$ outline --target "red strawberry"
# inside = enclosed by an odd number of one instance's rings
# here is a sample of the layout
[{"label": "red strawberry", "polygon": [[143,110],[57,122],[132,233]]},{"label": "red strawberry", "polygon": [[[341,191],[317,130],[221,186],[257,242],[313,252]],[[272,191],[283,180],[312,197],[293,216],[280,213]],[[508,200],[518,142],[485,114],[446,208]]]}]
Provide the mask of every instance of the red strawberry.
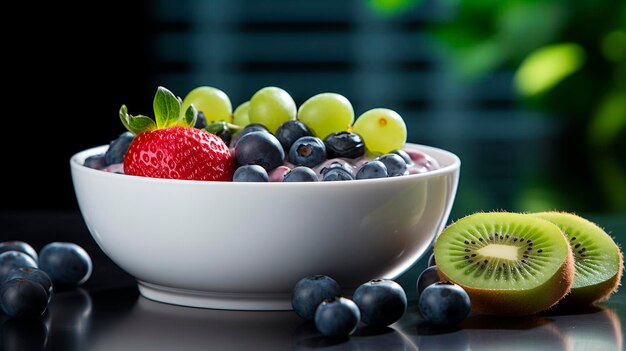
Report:
[{"label": "red strawberry", "polygon": [[167,89],[159,87],[154,100],[154,106],[156,122],[148,117],[139,115],[135,116],[129,115],[125,105],[120,110],[120,117],[125,127],[136,135],[124,158],[124,173],[131,175],[160,178],[195,180],[222,181],[231,181],[235,166],[233,158],[228,147],[221,138],[205,130],[192,128],[197,116],[197,111],[192,104],[183,115],[181,99],[177,98]]},{"label": "red strawberry", "polygon": [[124,159],[124,173],[131,175],[160,178],[219,181],[231,181],[234,168],[234,163],[229,149],[221,139],[215,135],[203,130],[185,127],[172,127],[144,132],[137,136],[132,143]]}]

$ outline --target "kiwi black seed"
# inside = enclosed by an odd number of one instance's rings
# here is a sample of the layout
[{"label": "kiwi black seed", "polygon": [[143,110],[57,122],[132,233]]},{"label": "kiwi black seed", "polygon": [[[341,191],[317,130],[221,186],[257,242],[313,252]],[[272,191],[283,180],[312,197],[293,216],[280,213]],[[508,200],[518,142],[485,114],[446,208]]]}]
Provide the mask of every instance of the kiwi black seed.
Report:
[{"label": "kiwi black seed", "polygon": [[572,252],[568,243],[557,226],[546,220],[526,215],[501,212],[472,214],[447,227],[438,238],[435,244],[434,253],[442,280],[450,280],[464,287],[470,296],[474,311],[488,314],[509,315],[522,315],[535,313],[551,307],[568,292],[573,279],[574,272]]},{"label": "kiwi black seed", "polygon": [[[516,246],[523,250],[521,262],[531,265],[538,264],[532,261],[543,253],[543,249],[538,249],[534,255],[530,252],[533,244],[531,240],[515,238],[510,237],[508,234],[504,235],[500,233],[495,233],[495,235],[484,238],[479,238],[479,244],[474,241],[465,240],[463,243],[469,246],[463,250],[468,254],[463,257],[469,265],[475,262],[479,269],[494,269],[494,265],[497,266],[497,264],[488,264],[489,260],[484,258],[486,256],[471,252],[477,252],[476,250],[491,244],[500,244]],[[525,241],[528,242],[527,247],[521,243]],[[502,266],[506,266],[506,262],[502,262]]]}]

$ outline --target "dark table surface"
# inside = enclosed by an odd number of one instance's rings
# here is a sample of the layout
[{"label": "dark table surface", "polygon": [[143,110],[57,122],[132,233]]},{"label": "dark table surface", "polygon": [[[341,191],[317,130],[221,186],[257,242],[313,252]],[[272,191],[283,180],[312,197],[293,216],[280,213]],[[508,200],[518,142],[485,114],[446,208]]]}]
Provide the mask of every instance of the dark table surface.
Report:
[{"label": "dark table surface", "polygon": [[[31,213],[16,212],[12,213],[0,213],[0,241],[21,240],[29,242],[38,250],[47,243],[53,241],[71,241],[83,246],[90,254],[94,262],[94,271],[90,280],[79,288],[55,292],[47,312],[39,319],[24,321],[0,317],[0,350],[13,351],[46,350],[263,350],[533,350],[570,350],[603,351],[624,350],[624,327],[621,323],[626,323],[626,290],[621,290],[599,306],[574,313],[557,311],[524,318],[501,318],[472,315],[457,327],[446,329],[432,327],[422,321],[416,310],[414,281],[425,264],[424,259],[398,279],[409,295],[409,309],[400,321],[388,328],[373,330],[361,326],[351,338],[333,339],[321,336],[312,324],[304,322],[292,312],[258,312],[213,310],[182,307],[154,302],[139,295],[132,278],[122,271],[100,251],[88,233],[78,213]],[[599,223],[615,232],[626,229],[626,218],[618,217]],[[618,240],[624,246],[626,241],[622,235]]]}]

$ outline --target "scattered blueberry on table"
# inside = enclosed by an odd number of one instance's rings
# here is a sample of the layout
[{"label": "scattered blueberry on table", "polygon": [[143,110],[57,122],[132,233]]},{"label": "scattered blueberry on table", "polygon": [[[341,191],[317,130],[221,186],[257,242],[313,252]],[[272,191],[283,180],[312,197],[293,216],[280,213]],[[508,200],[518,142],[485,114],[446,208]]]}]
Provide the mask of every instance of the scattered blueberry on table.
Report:
[{"label": "scattered blueberry on table", "polygon": [[22,241],[8,241],[0,243],[0,254],[7,251],[19,251],[24,253],[28,255],[33,258],[33,260],[37,261],[38,257],[37,253],[33,247],[27,243]]},{"label": "scattered blueberry on table", "polygon": [[303,278],[297,282],[292,292],[292,305],[294,310],[298,315],[307,320],[313,319],[317,330],[325,336],[349,336],[357,329],[359,322],[374,327],[384,327],[396,322],[404,315],[407,307],[407,295],[401,286],[393,280],[381,279],[374,279],[359,286],[354,293],[352,300],[341,295],[341,288],[335,280],[325,275],[313,275]]},{"label": "scattered blueberry on table", "polygon": [[440,281],[438,274],[438,270],[436,265],[427,268],[419,275],[416,286],[417,291],[419,296],[424,290],[424,289],[433,284]]},{"label": "scattered blueberry on table", "polygon": [[17,267],[19,268],[14,268],[6,275],[5,281],[7,281],[18,278],[22,278],[33,281],[40,284],[44,289],[48,296],[48,301],[52,297],[53,287],[53,283],[51,279],[47,273],[40,269],[28,267]]},{"label": "scattered blueberry on table", "polygon": [[43,247],[39,254],[27,243],[19,241],[8,241],[0,243],[0,294],[0,311],[8,317],[25,319],[38,317],[44,313],[52,297],[54,284],[69,286],[74,286],[84,283],[89,277],[92,271],[92,263],[90,257],[84,249],[73,243],[51,243]]},{"label": "scattered blueberry on table", "polygon": [[40,268],[46,272],[55,284],[67,286],[74,286],[82,284],[90,277],[92,270],[92,263],[90,258],[86,251],[81,247],[73,243],[61,242],[54,242],[48,244],[41,249],[39,256],[39,260]]},{"label": "scattered blueberry on table", "polygon": [[334,298],[323,301],[316,310],[315,315],[315,323],[316,327],[323,335],[330,336],[348,336],[354,332],[360,319],[360,311],[356,304],[352,301],[343,297],[334,297]]},{"label": "scattered blueberry on table", "polygon": [[17,278],[4,282],[0,287],[0,305],[4,313],[10,317],[23,318],[36,317],[41,315],[47,309],[48,301],[48,296],[43,286],[32,280],[25,278]]},{"label": "scattered blueberry on table", "polygon": [[471,303],[468,295],[462,287],[450,282],[437,282],[425,288],[419,298],[418,307],[421,315],[429,322],[436,325],[448,326],[457,324],[464,320],[469,314],[471,310]]},{"label": "scattered blueberry on table", "polygon": [[391,325],[400,319],[406,311],[408,302],[406,294],[404,290],[399,284],[392,280],[374,279],[358,287],[354,294],[353,299],[359,308],[361,315],[361,320],[366,324],[370,326],[377,326],[379,327]]},{"label": "scattered blueberry on table", "polygon": [[295,312],[301,317],[307,320],[312,320],[314,319],[317,307],[325,300],[333,298],[341,295],[341,289],[338,283],[333,279],[325,275],[313,275],[300,279],[295,285],[292,291],[292,306]]},{"label": "scattered blueberry on table", "polygon": [[0,254],[0,282],[4,280],[7,274],[14,268],[25,267],[38,268],[37,262],[30,256],[20,251],[9,250]]}]

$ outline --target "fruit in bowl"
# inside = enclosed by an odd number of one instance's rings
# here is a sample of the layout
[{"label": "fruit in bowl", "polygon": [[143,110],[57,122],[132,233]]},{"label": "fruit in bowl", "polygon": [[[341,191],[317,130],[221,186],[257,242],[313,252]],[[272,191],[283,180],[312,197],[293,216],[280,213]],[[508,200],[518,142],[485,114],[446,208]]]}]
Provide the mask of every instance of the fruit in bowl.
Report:
[{"label": "fruit in bowl", "polygon": [[[140,291],[147,298],[180,305],[215,308],[264,310],[291,309],[291,289],[301,277],[316,274],[328,274],[349,291],[374,278],[391,279],[401,274],[420,258],[446,223],[458,184],[460,161],[454,154],[437,148],[402,142],[403,149],[380,149],[375,152],[367,148],[369,138],[348,130],[333,130],[342,137],[331,142],[334,156],[320,154],[314,148],[328,148],[325,136],[310,133],[293,140],[291,145],[284,144],[261,124],[242,126],[219,120],[202,130],[193,127],[198,114],[192,104],[183,112],[181,100],[161,87],[155,99],[155,120],[142,116],[130,116],[124,106],[120,111],[122,122],[136,135],[124,157],[123,165],[96,161],[110,148],[106,145],[79,152],[70,161],[75,191],[84,220],[97,243],[112,260],[137,279]],[[361,168],[373,162],[388,173],[382,177],[356,177]],[[270,180],[251,182],[229,181],[237,170],[250,165],[261,166],[241,171],[243,179]],[[316,158],[308,166],[292,163],[287,147],[303,159]],[[382,113],[376,122],[380,128],[401,122]],[[297,143],[303,137],[320,139],[322,143]],[[284,134],[292,137],[305,128],[298,127]],[[207,121],[216,121],[209,111],[201,111]],[[278,135],[284,123],[295,124],[290,120],[272,128]],[[267,117],[257,98],[254,108]],[[219,133],[233,137],[228,144]],[[265,97],[279,96],[280,101],[287,100],[282,93]],[[155,134],[155,142],[149,143],[150,134]],[[190,171],[197,162],[201,170]],[[155,172],[141,174],[139,168]],[[246,121],[235,115],[233,121]],[[367,174],[378,174],[371,169]]]}]

